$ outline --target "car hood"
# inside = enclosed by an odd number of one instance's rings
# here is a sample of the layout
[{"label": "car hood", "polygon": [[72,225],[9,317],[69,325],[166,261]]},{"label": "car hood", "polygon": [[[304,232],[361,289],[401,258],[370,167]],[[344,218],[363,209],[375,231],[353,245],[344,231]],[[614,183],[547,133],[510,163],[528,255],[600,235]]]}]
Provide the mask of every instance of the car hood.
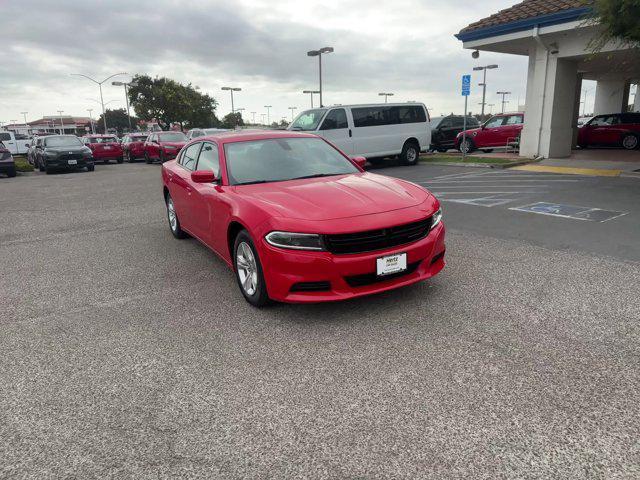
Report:
[{"label": "car hood", "polygon": [[46,147],[45,150],[47,153],[58,154],[81,153],[85,153],[90,152],[90,148],[83,146],[72,146],[68,147]]},{"label": "car hood", "polygon": [[415,206],[424,202],[430,195],[425,189],[409,182],[389,177],[368,173],[360,173],[310,179],[296,180],[234,187],[236,192],[246,200],[265,210],[273,216],[319,221],[376,214]]}]

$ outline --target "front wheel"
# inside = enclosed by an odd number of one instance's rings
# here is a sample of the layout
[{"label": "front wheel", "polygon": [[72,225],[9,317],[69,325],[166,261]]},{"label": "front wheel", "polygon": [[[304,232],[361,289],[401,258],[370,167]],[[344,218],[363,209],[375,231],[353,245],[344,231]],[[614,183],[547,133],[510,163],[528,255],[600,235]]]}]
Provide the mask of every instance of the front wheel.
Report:
[{"label": "front wheel", "polygon": [[40,172],[44,172],[45,170],[44,166],[41,160],[38,160],[37,163],[37,167]]},{"label": "front wheel", "polygon": [[163,152],[161,151],[160,150],[159,156],[159,160],[161,164],[165,163],[166,160]]},{"label": "front wheel", "polygon": [[627,150],[633,150],[637,148],[638,148],[640,142],[637,136],[633,134],[627,134],[622,138],[621,143],[622,147]]},{"label": "front wheel", "polygon": [[237,236],[234,243],[234,266],[239,287],[246,300],[252,305],[256,307],[262,307],[269,303],[269,299],[259,257],[250,236],[246,230],[242,230]]},{"label": "front wheel", "polygon": [[147,164],[151,164],[152,162],[152,161],[149,156],[147,152],[145,152],[144,155],[145,163]]},{"label": "front wheel", "polygon": [[171,232],[175,238],[180,239],[186,238],[188,235],[181,228],[180,222],[177,215],[173,201],[170,195],[168,193],[166,199],[167,215],[169,224]]},{"label": "front wheel", "polygon": [[411,141],[407,141],[404,145],[400,157],[401,161],[406,165],[413,165],[417,164],[419,157],[419,147],[416,143]]},{"label": "front wheel", "polygon": [[89,172],[93,172],[95,169],[95,165],[93,164],[88,164],[87,167],[87,171]]}]

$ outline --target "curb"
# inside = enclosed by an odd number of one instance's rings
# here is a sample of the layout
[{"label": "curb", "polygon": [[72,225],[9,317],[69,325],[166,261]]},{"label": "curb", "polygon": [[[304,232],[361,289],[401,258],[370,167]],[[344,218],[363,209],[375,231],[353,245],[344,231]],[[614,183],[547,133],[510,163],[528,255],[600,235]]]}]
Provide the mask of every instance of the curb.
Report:
[{"label": "curb", "polygon": [[476,168],[489,168],[504,169],[528,164],[537,162],[540,160],[524,160],[520,161],[517,161],[505,163],[474,163],[452,162],[437,162],[427,161],[421,162],[425,164],[444,166],[469,167]]}]

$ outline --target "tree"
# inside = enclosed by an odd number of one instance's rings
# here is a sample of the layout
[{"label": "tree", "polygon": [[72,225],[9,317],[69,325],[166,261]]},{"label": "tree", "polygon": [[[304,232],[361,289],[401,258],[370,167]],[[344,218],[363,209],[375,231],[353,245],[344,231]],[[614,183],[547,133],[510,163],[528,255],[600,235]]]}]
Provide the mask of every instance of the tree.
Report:
[{"label": "tree", "polygon": [[[110,130],[115,129],[119,133],[129,130],[129,123],[127,113],[123,107],[118,109],[107,109],[105,113],[107,122],[107,128]],[[97,133],[104,133],[104,122],[102,113],[96,122],[95,120],[95,129]],[[131,123],[134,130],[138,120],[132,116],[131,119]]]},{"label": "tree", "polygon": [[600,24],[603,27],[600,35],[592,40],[591,45],[592,50],[597,51],[601,50],[605,44],[611,41],[627,46],[636,47],[640,46],[640,0],[592,0],[586,2],[593,5],[593,16]]},{"label": "tree", "polygon": [[167,128],[173,123],[179,123],[182,129],[186,129],[198,127],[215,127],[220,124],[215,114],[217,102],[213,97],[199,92],[197,88],[190,84],[184,85],[165,77],[152,78],[147,75],[136,75],[133,80],[138,84],[129,88],[129,100],[137,115],[143,120],[147,121],[156,120],[162,128]]},{"label": "tree", "polygon": [[242,116],[240,112],[236,112],[234,113],[230,113],[226,115],[223,119],[221,124],[222,128],[234,129],[238,126],[245,126]]}]

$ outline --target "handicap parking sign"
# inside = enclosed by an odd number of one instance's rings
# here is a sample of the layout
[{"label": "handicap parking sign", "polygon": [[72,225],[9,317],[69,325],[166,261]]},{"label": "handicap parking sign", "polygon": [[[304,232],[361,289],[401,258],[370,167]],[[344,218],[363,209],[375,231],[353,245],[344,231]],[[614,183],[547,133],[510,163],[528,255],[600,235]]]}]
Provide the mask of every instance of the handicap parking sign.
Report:
[{"label": "handicap parking sign", "polygon": [[464,96],[468,96],[470,95],[471,75],[463,75],[462,78],[462,90],[461,95]]}]

